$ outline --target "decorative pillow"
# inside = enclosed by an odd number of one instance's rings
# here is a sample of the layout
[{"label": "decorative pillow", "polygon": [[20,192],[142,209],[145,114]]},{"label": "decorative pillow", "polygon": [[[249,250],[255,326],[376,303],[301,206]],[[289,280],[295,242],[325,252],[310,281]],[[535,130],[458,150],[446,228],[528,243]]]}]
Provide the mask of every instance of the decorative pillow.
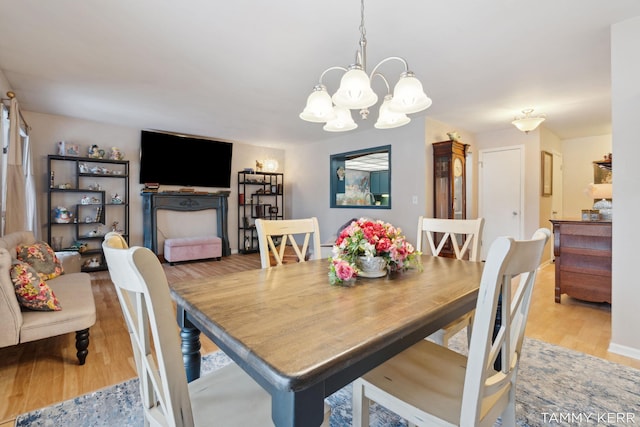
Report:
[{"label": "decorative pillow", "polygon": [[33,267],[38,273],[43,281],[55,278],[63,273],[63,267],[52,248],[45,242],[40,241],[30,245],[19,245],[17,248],[17,259],[27,263]]},{"label": "decorative pillow", "polygon": [[18,301],[21,306],[32,310],[45,311],[60,311],[61,307],[55,295],[48,285],[43,281],[33,267],[26,263],[21,261],[14,261],[10,273],[11,279],[13,283]]}]

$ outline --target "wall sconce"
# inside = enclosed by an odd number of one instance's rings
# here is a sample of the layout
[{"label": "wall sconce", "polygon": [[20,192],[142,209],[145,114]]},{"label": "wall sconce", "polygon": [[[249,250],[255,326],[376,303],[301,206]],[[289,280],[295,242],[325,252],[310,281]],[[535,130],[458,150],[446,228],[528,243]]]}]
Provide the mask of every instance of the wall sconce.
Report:
[{"label": "wall sconce", "polygon": [[543,114],[535,116],[530,115],[535,111],[532,109],[526,109],[522,111],[524,116],[520,117],[516,117],[511,123],[521,131],[522,131],[528,134],[531,131],[536,129],[546,118]]}]

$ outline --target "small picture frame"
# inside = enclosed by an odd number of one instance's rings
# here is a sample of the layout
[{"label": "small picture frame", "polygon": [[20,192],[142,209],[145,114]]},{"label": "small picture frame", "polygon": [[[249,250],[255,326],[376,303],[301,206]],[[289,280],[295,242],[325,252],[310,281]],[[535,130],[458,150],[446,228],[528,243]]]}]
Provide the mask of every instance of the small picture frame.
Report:
[{"label": "small picture frame", "polygon": [[541,192],[542,196],[552,196],[553,174],[553,157],[552,153],[545,151],[541,151]]},{"label": "small picture frame", "polygon": [[73,144],[65,143],[65,155],[67,156],[71,156],[78,157],[80,154],[80,148],[77,144]]},{"label": "small picture frame", "polygon": [[269,209],[269,214],[273,215],[277,215],[279,210],[278,207],[279,206],[270,206]]}]

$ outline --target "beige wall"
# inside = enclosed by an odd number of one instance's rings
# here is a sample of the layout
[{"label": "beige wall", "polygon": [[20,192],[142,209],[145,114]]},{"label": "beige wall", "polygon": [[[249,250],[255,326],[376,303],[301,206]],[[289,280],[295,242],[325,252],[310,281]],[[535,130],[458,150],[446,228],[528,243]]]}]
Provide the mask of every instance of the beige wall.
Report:
[{"label": "beige wall", "polygon": [[611,135],[604,135],[591,137],[562,140],[563,168],[563,217],[568,218],[581,218],[581,209],[590,209],[594,201],[584,192],[588,185],[593,182],[594,176],[593,161],[604,159],[602,155],[612,152],[612,142]]},{"label": "beige wall", "polygon": [[[539,220],[538,227],[542,227],[552,229],[552,226],[549,220],[553,217],[552,213],[553,209],[552,203],[554,195],[546,196],[542,196],[542,154],[540,154],[538,164],[538,194],[540,202],[539,211]],[[554,154],[562,154],[561,140],[553,133],[542,126],[540,129],[540,152],[545,151]],[[552,258],[552,254],[551,243],[548,249],[544,253],[542,258],[543,262],[548,261]],[[552,179],[558,179],[558,177],[552,176]],[[561,197],[564,197],[564,190]]]},{"label": "beige wall", "polygon": [[[125,155],[125,159],[130,161],[130,242],[134,245],[142,245],[142,206],[140,192],[143,186],[139,181],[139,157],[140,129],[131,128],[54,115],[35,113],[24,111],[25,117],[32,129],[30,137],[34,147],[35,169],[39,211],[42,227],[39,231],[42,238],[46,240],[47,196],[48,177],[46,176],[47,166],[47,155],[56,153],[56,141],[64,140],[79,145],[83,156],[90,145],[96,144],[102,148],[119,147]],[[237,249],[237,171],[247,167],[255,167],[255,159],[275,158],[279,163],[279,173],[284,171],[285,159],[283,150],[255,146],[234,142],[232,163],[231,192],[229,199],[228,226],[230,245],[234,253]],[[167,212],[159,214],[159,248],[163,247],[164,237],[177,237],[207,234],[215,234],[216,230],[210,227],[215,224],[214,211],[191,213]],[[177,190],[178,186],[162,186],[160,190]],[[196,190],[209,191],[226,190],[226,189],[195,188]]]},{"label": "beige wall", "polygon": [[[360,125],[371,129],[356,133],[347,132],[337,136],[327,133],[327,139],[321,143],[305,144],[287,149],[286,154],[288,187],[291,192],[291,214],[296,218],[314,216],[318,217],[321,233],[321,242],[330,242],[338,227],[351,218],[364,216],[391,222],[404,231],[410,242],[415,243],[418,216],[425,214],[425,207],[429,201],[425,199],[425,178],[433,170],[425,162],[425,145],[424,118],[417,117],[409,124],[400,128],[385,130],[374,129],[371,122],[365,122]],[[351,208],[330,208],[329,179],[330,170],[329,163],[329,155],[391,144],[391,209]],[[413,204],[413,195],[418,198],[417,204]]]}]

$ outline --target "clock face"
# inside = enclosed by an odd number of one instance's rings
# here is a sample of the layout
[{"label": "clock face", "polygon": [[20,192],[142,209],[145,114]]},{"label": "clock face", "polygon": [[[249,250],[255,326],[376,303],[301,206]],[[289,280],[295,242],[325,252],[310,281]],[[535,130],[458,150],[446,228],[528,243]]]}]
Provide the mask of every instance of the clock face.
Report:
[{"label": "clock face", "polygon": [[462,162],[459,158],[455,158],[454,161],[453,168],[454,176],[461,176],[462,174],[463,169],[462,166]]}]

